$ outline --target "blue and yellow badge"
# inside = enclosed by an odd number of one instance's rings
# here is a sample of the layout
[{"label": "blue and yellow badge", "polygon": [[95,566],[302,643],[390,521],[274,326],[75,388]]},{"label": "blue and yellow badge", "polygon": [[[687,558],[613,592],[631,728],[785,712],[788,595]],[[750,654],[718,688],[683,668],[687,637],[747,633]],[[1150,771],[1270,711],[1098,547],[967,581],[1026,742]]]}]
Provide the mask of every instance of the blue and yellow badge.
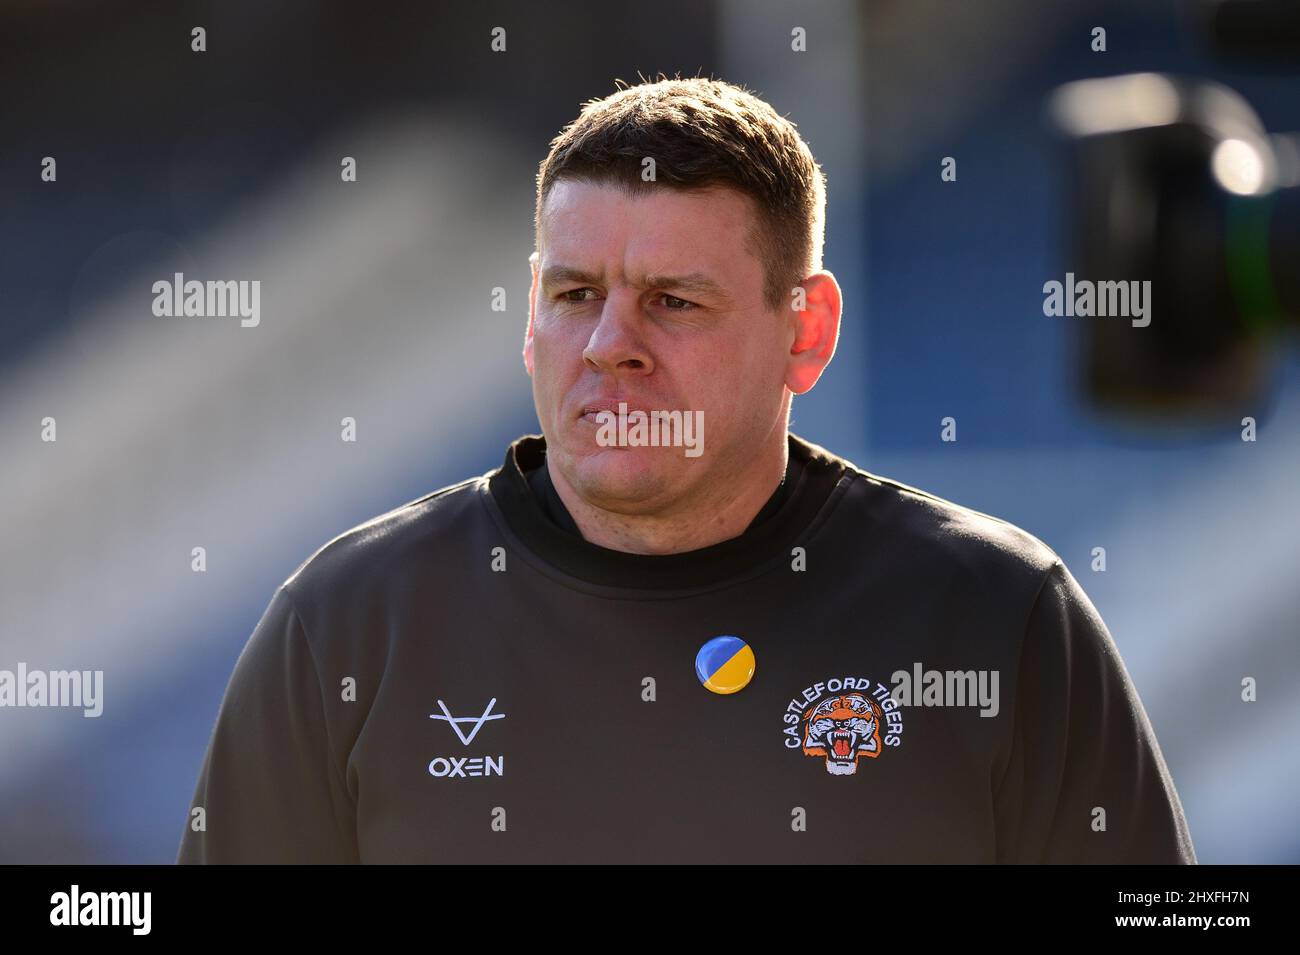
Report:
[{"label": "blue and yellow badge", "polygon": [[697,653],[695,667],[697,676],[706,689],[719,694],[731,694],[743,689],[752,679],[755,669],[755,659],[753,651],[745,641],[735,636],[718,636],[706,642]]}]

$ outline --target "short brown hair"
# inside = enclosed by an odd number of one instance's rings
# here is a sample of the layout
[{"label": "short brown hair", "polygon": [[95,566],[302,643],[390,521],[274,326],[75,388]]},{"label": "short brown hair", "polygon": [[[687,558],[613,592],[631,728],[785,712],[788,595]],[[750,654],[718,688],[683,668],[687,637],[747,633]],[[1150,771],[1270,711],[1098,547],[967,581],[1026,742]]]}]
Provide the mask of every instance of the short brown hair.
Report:
[{"label": "short brown hair", "polygon": [[[564,178],[618,185],[631,193],[644,193],[660,185],[692,192],[717,185],[730,186],[755,201],[759,223],[747,239],[747,247],[765,265],[764,302],[775,311],[807,275],[820,268],[824,230],[825,176],[795,126],[747,89],[719,80],[702,78],[670,79],[661,74],[655,81],[624,87],[606,97],[587,101],[578,117],[555,138],[538,172],[535,229],[540,233],[542,207],[554,183]],[[654,159],[656,181],[642,179],[642,162],[647,156]]]}]

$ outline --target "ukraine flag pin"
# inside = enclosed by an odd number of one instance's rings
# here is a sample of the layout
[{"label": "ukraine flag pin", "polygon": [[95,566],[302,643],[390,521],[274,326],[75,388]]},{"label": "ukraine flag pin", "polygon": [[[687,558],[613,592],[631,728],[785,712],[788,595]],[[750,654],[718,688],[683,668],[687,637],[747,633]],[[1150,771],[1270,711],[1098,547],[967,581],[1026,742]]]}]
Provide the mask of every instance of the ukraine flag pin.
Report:
[{"label": "ukraine flag pin", "polygon": [[745,641],[735,636],[726,635],[712,638],[703,645],[697,654],[695,666],[697,676],[704,687],[712,692],[720,694],[731,694],[743,689],[751,680],[755,671],[755,659],[753,651]]}]

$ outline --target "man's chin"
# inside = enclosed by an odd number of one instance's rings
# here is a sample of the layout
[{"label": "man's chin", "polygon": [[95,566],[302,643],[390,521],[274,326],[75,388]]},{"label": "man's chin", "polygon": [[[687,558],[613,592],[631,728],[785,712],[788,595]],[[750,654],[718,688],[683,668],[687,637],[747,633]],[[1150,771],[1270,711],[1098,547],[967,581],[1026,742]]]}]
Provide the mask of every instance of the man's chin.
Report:
[{"label": "man's chin", "polygon": [[[587,502],[596,506],[611,510],[618,510],[657,500],[676,483],[680,483],[681,458],[679,449],[645,447],[641,448],[598,448],[573,459],[573,474],[569,481]],[[677,453],[676,459],[669,458],[675,449]]]}]

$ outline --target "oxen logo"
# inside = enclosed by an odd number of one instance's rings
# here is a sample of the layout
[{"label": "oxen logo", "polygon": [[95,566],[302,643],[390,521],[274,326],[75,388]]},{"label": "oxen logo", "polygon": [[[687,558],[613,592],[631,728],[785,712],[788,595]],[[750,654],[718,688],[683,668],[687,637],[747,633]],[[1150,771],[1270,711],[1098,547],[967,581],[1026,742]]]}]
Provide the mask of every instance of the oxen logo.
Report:
[{"label": "oxen logo", "polygon": [[886,748],[901,746],[902,712],[887,686],[869,678],[833,678],[809,686],[790,701],[783,716],[785,747],[802,749],[803,755],[820,759],[831,776],[851,776],[856,774],[862,759],[878,759]]},{"label": "oxen logo", "polygon": [[[435,756],[428,765],[428,772],[436,778],[463,778],[483,776],[502,776],[504,772],[504,756],[453,756]],[[429,718],[447,723],[464,746],[468,747],[487,723],[491,721],[504,719],[505,714],[491,712],[498,700],[493,696],[479,716],[453,716],[450,709],[442,699],[436,701],[441,712],[430,713]],[[460,724],[469,724],[472,728],[466,735]]]},{"label": "oxen logo", "polygon": [[[463,744],[468,746],[487,721],[503,719],[506,714],[492,714],[492,709],[498,700],[494,697],[490,700],[481,716],[453,717],[448,707],[441,699],[437,700],[438,705],[442,712],[430,714],[428,718],[447,721]],[[472,724],[473,728],[467,736],[461,731],[460,723],[467,723]]]},{"label": "oxen logo", "polygon": [[808,709],[804,715],[804,738],[802,750],[805,755],[824,757],[828,773],[835,775],[851,775],[856,773],[859,757],[877,758],[882,750],[880,735],[880,718],[875,704],[860,693],[853,692],[829,698]]}]

